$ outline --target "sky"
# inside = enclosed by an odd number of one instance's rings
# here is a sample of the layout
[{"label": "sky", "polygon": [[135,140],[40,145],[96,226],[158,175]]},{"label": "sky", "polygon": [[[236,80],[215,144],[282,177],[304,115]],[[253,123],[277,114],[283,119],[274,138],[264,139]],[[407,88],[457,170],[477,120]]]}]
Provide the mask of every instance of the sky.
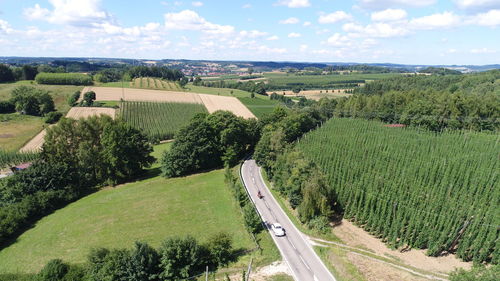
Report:
[{"label": "sky", "polygon": [[436,65],[443,64],[500,64],[500,0],[298,0],[226,1],[144,0],[140,1],[106,0],[0,0],[0,56],[97,57],[149,59],[195,59],[218,60],[333,62],[424,64]]}]

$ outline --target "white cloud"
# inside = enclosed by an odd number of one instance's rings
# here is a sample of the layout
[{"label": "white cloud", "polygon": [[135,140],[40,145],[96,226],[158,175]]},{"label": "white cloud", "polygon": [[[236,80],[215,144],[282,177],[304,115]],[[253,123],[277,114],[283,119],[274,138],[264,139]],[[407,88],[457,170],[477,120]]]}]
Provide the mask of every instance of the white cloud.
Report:
[{"label": "white cloud", "polygon": [[211,34],[230,34],[234,32],[234,27],[229,25],[221,25],[212,23],[208,21],[202,17],[197,13],[191,10],[184,10],[178,13],[169,13],[165,14],[165,28],[173,30],[195,30],[200,31]]},{"label": "white cloud", "polygon": [[0,34],[2,33],[9,34],[13,32],[13,30],[8,22],[0,19]]},{"label": "white cloud", "polygon": [[466,10],[482,10],[495,9],[500,8],[500,1],[496,0],[455,0],[456,5],[460,8]]},{"label": "white cloud", "polygon": [[48,0],[53,7],[53,11],[42,7],[38,4],[33,7],[24,9],[24,15],[30,20],[43,20],[57,24],[66,24],[80,26],[90,26],[93,24],[111,20],[111,16],[105,11],[100,8],[100,0],[88,0],[84,1],[78,0]]},{"label": "white cloud", "polygon": [[404,36],[410,32],[403,26],[399,25],[393,25],[386,23],[375,23],[364,26],[358,24],[352,23],[347,23],[343,25],[342,29],[350,34],[355,37],[378,38],[388,38],[393,37]]},{"label": "white cloud", "polygon": [[401,9],[386,9],[386,10],[375,12],[371,14],[371,17],[372,21],[396,21],[404,19],[407,17],[407,13],[405,10]]},{"label": "white cloud", "polygon": [[437,0],[359,0],[360,6],[372,9],[391,8],[403,6],[422,7],[431,5],[437,2]]},{"label": "white cloud", "polygon": [[250,4],[245,4],[241,7],[244,9],[248,9],[252,7],[252,5]]},{"label": "white cloud", "polygon": [[299,50],[300,52],[304,52],[307,51],[308,47],[308,46],[309,45],[303,44],[299,46]]},{"label": "white cloud", "polygon": [[240,36],[248,38],[255,38],[262,37],[268,35],[268,34],[269,33],[256,30],[252,30],[248,31],[244,30],[239,32]]},{"label": "white cloud", "polygon": [[310,0],[281,0],[277,2],[276,5],[285,6],[289,7],[290,8],[302,8],[311,6],[311,3],[308,1]]},{"label": "white cloud", "polygon": [[249,48],[252,50],[255,50],[260,53],[271,54],[282,54],[287,52],[287,49],[283,48],[272,48],[264,45],[260,45],[258,46]]},{"label": "white cloud", "polygon": [[296,38],[301,37],[301,34],[299,33],[291,32],[293,33],[289,33],[288,36],[290,38]]},{"label": "white cloud", "polygon": [[280,24],[296,24],[300,22],[300,20],[299,19],[294,17],[290,17],[290,18],[283,20],[279,21]]},{"label": "white cloud", "polygon": [[441,13],[435,14],[412,19],[409,23],[411,28],[418,29],[426,29],[449,28],[459,25],[461,22],[461,18],[457,15],[452,12],[445,12]]},{"label": "white cloud", "polygon": [[311,22],[307,21],[303,23],[303,26],[307,26],[306,27],[311,25]]},{"label": "white cloud", "polygon": [[272,36],[271,36],[267,38],[266,39],[266,40],[273,41],[277,40],[280,38],[278,36],[274,35]]},{"label": "white cloud", "polygon": [[471,49],[470,52],[470,53],[477,54],[489,54],[496,53],[496,50],[494,50],[486,48],[479,48],[475,49]]},{"label": "white cloud", "polygon": [[319,23],[324,24],[329,24],[338,22],[343,21],[351,20],[352,18],[353,17],[349,14],[343,11],[336,11],[334,12],[329,14],[323,15],[320,16],[318,20]]},{"label": "white cloud", "polygon": [[199,1],[194,1],[196,2],[192,2],[192,5],[195,7],[199,7],[203,6],[203,2]]},{"label": "white cloud", "polygon": [[472,24],[476,24],[482,26],[496,26],[500,25],[500,9],[496,9],[498,10],[491,10],[487,12],[478,14],[474,16],[473,16],[469,19],[468,23]]},{"label": "white cloud", "polygon": [[344,47],[352,45],[351,39],[350,39],[346,36],[339,33],[335,33],[335,34],[328,38],[326,42],[328,45],[338,47]]}]

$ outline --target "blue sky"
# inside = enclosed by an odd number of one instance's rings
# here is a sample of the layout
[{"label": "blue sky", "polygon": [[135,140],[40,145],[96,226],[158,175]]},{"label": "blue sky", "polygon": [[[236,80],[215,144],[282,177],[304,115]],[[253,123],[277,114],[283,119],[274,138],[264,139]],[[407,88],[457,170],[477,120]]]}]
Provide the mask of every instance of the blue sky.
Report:
[{"label": "blue sky", "polygon": [[170,58],[175,59],[260,60],[287,61],[342,62],[385,62],[415,64],[487,64],[500,63],[500,0],[333,0],[203,1],[175,1],[62,0],[0,0],[0,56],[112,57],[154,59]]}]

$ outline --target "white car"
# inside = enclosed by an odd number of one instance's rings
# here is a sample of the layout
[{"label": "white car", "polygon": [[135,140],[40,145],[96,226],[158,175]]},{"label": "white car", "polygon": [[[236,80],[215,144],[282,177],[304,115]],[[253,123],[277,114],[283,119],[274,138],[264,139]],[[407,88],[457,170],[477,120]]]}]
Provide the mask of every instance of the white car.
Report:
[{"label": "white car", "polygon": [[285,234],[285,230],[279,223],[275,223],[271,225],[271,228],[275,236],[279,237],[287,235]]}]

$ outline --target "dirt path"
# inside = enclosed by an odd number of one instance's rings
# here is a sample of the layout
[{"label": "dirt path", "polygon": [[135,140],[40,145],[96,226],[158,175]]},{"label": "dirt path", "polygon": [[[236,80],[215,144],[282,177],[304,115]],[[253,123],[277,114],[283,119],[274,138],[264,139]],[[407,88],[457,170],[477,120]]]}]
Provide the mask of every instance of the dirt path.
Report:
[{"label": "dirt path", "polygon": [[[432,257],[425,255],[425,250],[421,250],[415,249],[402,253],[400,251],[391,249],[379,239],[371,235],[359,227],[346,220],[342,220],[341,224],[333,228],[333,233],[344,242],[339,243],[328,241],[327,243],[333,244],[341,247],[353,249],[350,259],[355,264],[366,271],[368,266],[369,262],[360,262],[359,258],[351,257],[354,255],[364,255],[366,258],[374,260],[373,255],[378,256],[389,261],[397,267],[398,265],[405,266],[409,266],[404,271],[412,272],[412,268],[428,272],[432,272],[437,277],[444,277],[457,268],[463,268],[467,269],[471,268],[472,263],[464,262],[452,255],[437,257]],[[320,239],[312,239],[315,241],[326,242]],[[379,259],[379,264],[385,262]],[[374,267],[368,270],[376,270]]]},{"label": "dirt path", "polygon": [[46,130],[44,129],[39,133],[27,143],[20,149],[20,152],[26,152],[39,151],[41,148],[46,134]]}]

